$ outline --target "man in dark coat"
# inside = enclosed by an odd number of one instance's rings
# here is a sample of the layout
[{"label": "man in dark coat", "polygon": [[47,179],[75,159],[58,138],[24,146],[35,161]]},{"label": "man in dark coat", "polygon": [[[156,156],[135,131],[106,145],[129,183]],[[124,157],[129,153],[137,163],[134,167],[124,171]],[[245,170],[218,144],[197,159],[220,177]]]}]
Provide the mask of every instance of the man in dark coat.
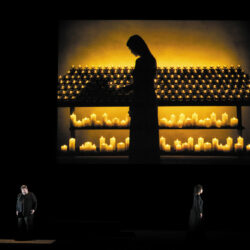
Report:
[{"label": "man in dark coat", "polygon": [[[21,193],[19,193],[17,197],[16,208],[16,212],[18,223],[17,221],[18,227],[18,238],[21,236],[25,235],[26,237],[24,238],[29,238],[30,240],[33,236],[34,220],[34,214],[37,209],[37,199],[34,193],[28,191],[28,187],[26,185],[22,185],[21,188]],[[26,230],[24,232],[23,229],[24,225]]]}]

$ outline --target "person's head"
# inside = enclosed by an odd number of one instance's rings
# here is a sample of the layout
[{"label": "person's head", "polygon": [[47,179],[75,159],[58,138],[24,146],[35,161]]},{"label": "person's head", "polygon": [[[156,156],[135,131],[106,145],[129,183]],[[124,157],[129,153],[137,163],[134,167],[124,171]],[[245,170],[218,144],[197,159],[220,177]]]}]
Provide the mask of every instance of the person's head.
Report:
[{"label": "person's head", "polygon": [[22,194],[25,195],[28,193],[28,189],[27,185],[22,185],[20,189],[21,189]]},{"label": "person's head", "polygon": [[194,188],[194,194],[195,194],[199,195],[203,193],[203,186],[199,184],[197,184]]},{"label": "person's head", "polygon": [[138,35],[133,35],[128,39],[127,44],[128,47],[135,56],[141,56],[151,52],[148,50],[148,47],[143,39]]}]

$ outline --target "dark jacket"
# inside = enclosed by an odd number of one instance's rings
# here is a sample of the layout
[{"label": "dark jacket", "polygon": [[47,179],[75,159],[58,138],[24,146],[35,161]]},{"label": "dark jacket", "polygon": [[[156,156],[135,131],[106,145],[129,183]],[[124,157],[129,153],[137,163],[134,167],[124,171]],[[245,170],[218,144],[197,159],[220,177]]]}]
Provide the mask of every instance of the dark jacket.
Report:
[{"label": "dark jacket", "polygon": [[19,193],[17,197],[16,207],[16,211],[23,214],[25,216],[27,216],[31,214],[31,210],[33,209],[36,210],[37,208],[37,199],[33,192],[28,192],[28,194],[26,195],[21,194],[23,193]]},{"label": "dark jacket", "polygon": [[193,200],[193,204],[190,213],[189,221],[189,225],[191,230],[195,230],[199,228],[201,221],[201,219],[200,214],[203,213],[203,201],[200,195],[194,195]]},{"label": "dark jacket", "polygon": [[200,195],[194,195],[193,201],[193,205],[192,208],[197,215],[199,216],[201,212],[202,214],[203,212],[203,200],[202,200]]}]

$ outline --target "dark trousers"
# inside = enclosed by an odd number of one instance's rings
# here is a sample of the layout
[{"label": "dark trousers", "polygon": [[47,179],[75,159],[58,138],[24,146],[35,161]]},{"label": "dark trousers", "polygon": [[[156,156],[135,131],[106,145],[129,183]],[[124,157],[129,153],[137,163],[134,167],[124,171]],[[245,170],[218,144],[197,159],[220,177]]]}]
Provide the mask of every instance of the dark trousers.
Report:
[{"label": "dark trousers", "polygon": [[31,215],[25,216],[21,214],[19,214],[17,219],[18,233],[18,238],[31,238],[33,237],[34,229],[34,215]]}]

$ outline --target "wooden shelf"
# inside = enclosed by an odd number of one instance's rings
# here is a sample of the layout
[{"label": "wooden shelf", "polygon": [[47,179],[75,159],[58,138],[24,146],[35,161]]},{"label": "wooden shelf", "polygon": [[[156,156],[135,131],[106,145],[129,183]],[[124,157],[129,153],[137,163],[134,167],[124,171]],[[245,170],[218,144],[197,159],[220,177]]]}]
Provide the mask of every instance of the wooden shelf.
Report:
[{"label": "wooden shelf", "polygon": [[[160,152],[161,156],[250,156],[250,152],[244,150],[240,152],[233,152],[235,151],[229,152],[212,152],[214,151],[208,152],[198,152],[190,151],[192,152],[187,151],[183,152],[178,152],[174,151],[168,152],[162,151]],[[77,150],[78,151],[73,152],[69,151],[66,152],[58,151],[58,156],[105,156],[128,156],[129,152],[128,151],[118,152],[102,152],[98,151],[94,152],[81,152]]]},{"label": "wooden shelf", "polygon": [[[129,107],[131,104],[131,102],[113,102],[107,103],[109,102],[100,103],[102,102],[96,103],[97,102],[90,103],[86,103],[78,101],[61,101],[57,100],[57,107]],[[250,106],[250,101],[246,102],[242,101],[244,102],[231,102],[233,103],[223,102],[219,103],[215,102],[174,102],[164,103],[158,102],[158,107],[178,106]]]},{"label": "wooden shelf", "polygon": [[[172,127],[171,128],[167,127],[159,127],[159,129],[163,129],[161,130],[168,129],[173,129],[177,130],[186,129],[238,129],[246,129],[243,127],[238,126],[236,127],[232,127],[229,126],[225,127],[219,127],[221,128],[215,127],[208,127],[210,128],[204,127],[184,127],[180,128]],[[123,129],[128,130],[131,128],[129,127],[93,127],[90,126],[86,127],[79,127],[81,128],[75,127],[70,127],[70,130],[106,130],[104,129],[118,130]]]}]

